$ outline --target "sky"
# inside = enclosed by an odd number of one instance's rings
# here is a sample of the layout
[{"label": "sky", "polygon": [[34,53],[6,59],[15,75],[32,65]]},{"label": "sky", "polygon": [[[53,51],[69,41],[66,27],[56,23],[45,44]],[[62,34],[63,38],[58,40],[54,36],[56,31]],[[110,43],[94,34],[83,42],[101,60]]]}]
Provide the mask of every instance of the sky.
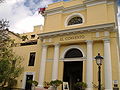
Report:
[{"label": "sky", "polygon": [[[9,21],[9,27],[10,25],[9,29],[14,32],[17,33],[22,33],[31,32],[33,31],[33,27],[37,25],[44,25],[44,17],[40,14],[38,14],[38,8],[41,8],[49,6],[47,5],[58,1],[61,1],[59,0],[5,0],[5,2],[1,4],[0,5],[0,20],[3,19],[5,19]],[[120,0],[118,0],[118,8],[119,6],[118,11],[118,17],[120,17]],[[120,21],[120,18],[118,18],[118,21]],[[66,1],[70,1],[68,0],[63,0]]]}]

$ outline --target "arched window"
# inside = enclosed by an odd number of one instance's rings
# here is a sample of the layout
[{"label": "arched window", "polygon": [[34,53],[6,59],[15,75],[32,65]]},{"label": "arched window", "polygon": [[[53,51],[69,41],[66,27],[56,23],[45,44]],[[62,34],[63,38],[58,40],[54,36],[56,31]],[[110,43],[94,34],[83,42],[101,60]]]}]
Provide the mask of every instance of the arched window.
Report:
[{"label": "arched window", "polygon": [[71,15],[67,16],[67,18],[66,18],[64,23],[65,27],[77,25],[81,25],[84,24],[85,20],[84,16],[82,14],[78,13],[72,13],[74,14],[69,14]]},{"label": "arched window", "polygon": [[82,52],[78,49],[77,48],[73,48],[69,50],[68,50],[65,55],[64,58],[74,58],[83,57],[83,56]]},{"label": "arched window", "polygon": [[83,19],[81,17],[77,16],[72,18],[68,21],[68,26],[71,25],[79,24],[83,23]]}]

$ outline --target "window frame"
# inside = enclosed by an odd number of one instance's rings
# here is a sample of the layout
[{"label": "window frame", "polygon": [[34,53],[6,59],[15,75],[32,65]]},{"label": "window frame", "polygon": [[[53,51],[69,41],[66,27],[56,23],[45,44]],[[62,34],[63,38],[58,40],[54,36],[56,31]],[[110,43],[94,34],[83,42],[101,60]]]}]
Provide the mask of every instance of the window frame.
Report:
[{"label": "window frame", "polygon": [[36,35],[34,34],[32,34],[31,37],[31,39],[34,39]]},{"label": "window frame", "polygon": [[[30,52],[29,59],[28,66],[34,66],[35,62],[36,52]],[[31,54],[34,54],[34,60],[30,59],[32,58]],[[31,64],[31,62],[32,62],[32,63]]]},{"label": "window frame", "polygon": [[[80,24],[83,23],[83,19],[81,17],[77,16],[74,17],[69,20],[67,25],[69,26],[74,25]],[[78,20],[78,19],[80,19],[79,23]],[[77,24],[76,22],[77,20]],[[74,20],[74,21],[73,22],[73,20]]]},{"label": "window frame", "polygon": [[[65,27],[69,27],[74,26],[83,25],[85,21],[85,19],[83,15],[79,13],[74,13],[70,15],[65,19],[64,25]],[[81,17],[83,21],[83,22],[79,24],[69,25],[68,24],[69,21],[73,18],[75,17]]]}]

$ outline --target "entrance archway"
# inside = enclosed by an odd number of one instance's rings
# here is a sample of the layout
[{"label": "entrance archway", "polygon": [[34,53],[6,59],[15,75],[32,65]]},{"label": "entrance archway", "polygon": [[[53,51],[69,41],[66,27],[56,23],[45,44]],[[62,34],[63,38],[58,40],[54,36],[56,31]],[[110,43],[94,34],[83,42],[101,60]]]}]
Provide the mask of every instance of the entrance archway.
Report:
[{"label": "entrance archway", "polygon": [[[63,80],[64,82],[68,82],[69,86],[69,89],[72,90],[77,90],[76,86],[75,88],[75,83],[78,82],[82,82],[82,78],[83,66],[83,61],[77,61],[71,60],[73,61],[68,60],[70,61],[65,61],[64,63],[64,67]],[[68,58],[66,59],[72,59],[79,58],[83,57],[83,56],[82,52],[78,49],[77,48],[74,48],[70,49],[65,53],[64,58],[64,59]]]}]

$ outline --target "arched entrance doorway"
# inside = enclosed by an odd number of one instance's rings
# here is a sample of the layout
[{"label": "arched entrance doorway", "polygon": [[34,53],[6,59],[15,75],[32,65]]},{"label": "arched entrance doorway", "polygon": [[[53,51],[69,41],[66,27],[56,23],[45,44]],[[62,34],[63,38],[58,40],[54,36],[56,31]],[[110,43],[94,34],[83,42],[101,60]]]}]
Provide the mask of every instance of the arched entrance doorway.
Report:
[{"label": "arched entrance doorway", "polygon": [[[78,82],[82,82],[82,78],[83,66],[83,61],[74,61],[75,58],[79,58],[83,57],[83,54],[82,53],[79,49],[75,48],[71,48],[73,49],[69,49],[66,53],[65,52],[64,59],[66,59],[70,61],[64,61],[64,67],[63,80],[64,82],[68,82],[69,86],[69,89],[72,90],[77,90],[76,86],[75,88],[75,83]],[[69,60],[73,59],[72,61]]]}]

